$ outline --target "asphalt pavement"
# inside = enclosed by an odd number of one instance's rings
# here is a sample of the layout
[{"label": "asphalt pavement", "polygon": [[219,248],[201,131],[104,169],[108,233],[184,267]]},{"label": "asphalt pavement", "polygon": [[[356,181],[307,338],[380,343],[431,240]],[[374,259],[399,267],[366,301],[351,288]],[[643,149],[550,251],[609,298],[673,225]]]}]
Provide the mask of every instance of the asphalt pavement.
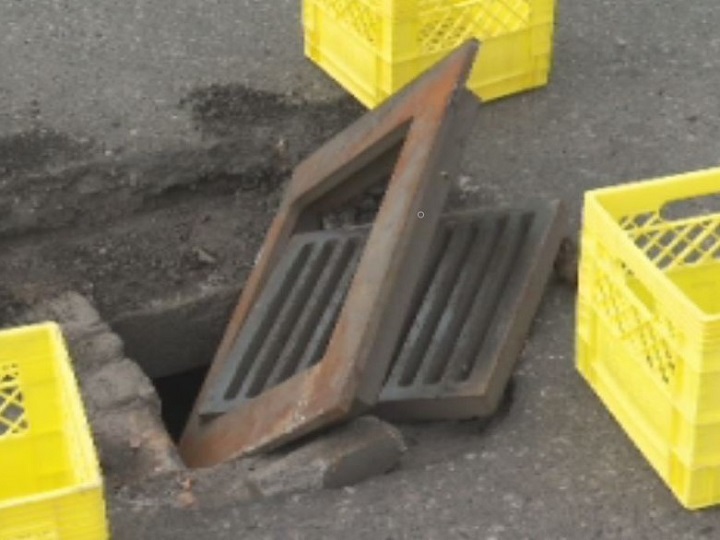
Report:
[{"label": "asphalt pavement", "polygon": [[[245,506],[229,505],[205,511],[139,509],[114,516],[118,538],[207,538],[488,539],[675,539],[718,538],[720,518],[716,510],[694,513],[682,509],[574,370],[574,290],[557,282],[550,287],[516,376],[513,402],[507,414],[483,430],[471,423],[403,427],[413,445],[401,469],[351,489],[301,495]],[[716,0],[559,1],[554,68],[548,88],[485,105],[478,119],[462,168],[484,201],[493,204],[544,198],[563,198],[570,206],[573,233],[577,233],[583,192],[597,187],[711,167],[720,162],[720,12]],[[0,141],[24,130],[47,129],[90,143],[97,152],[125,152],[191,142],[198,136],[177,111],[177,102],[195,85],[231,82],[320,101],[341,97],[343,91],[303,58],[299,20],[300,0],[129,0],[125,1],[9,0],[0,5]]]}]

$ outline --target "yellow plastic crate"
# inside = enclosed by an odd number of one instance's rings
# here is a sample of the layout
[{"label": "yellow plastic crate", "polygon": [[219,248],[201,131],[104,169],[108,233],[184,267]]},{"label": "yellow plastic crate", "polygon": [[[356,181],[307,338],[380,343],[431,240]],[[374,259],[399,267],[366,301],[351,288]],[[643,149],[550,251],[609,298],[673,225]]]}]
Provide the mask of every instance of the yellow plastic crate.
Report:
[{"label": "yellow plastic crate", "polygon": [[0,332],[0,540],[100,540],[108,538],[102,481],[94,445],[68,354],[58,326],[51,323]]},{"label": "yellow plastic crate", "polygon": [[555,0],[303,0],[303,17],[306,54],[367,107],[374,108],[436,63],[471,37],[477,38],[483,43],[468,85],[473,91],[486,101],[547,84],[551,64]]},{"label": "yellow plastic crate", "polygon": [[[720,193],[720,168],[658,180],[588,192],[585,200],[577,326],[577,367],[620,424],[684,506],[695,509],[720,503],[720,213],[707,212],[709,205],[698,198]],[[685,201],[687,211],[679,216],[677,201]]]}]

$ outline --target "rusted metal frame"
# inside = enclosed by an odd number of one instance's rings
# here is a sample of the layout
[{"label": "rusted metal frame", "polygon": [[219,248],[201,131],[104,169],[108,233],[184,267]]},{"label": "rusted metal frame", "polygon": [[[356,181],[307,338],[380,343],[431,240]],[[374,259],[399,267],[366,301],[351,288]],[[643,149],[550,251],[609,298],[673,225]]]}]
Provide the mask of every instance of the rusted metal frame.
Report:
[{"label": "rusted metal frame", "polygon": [[[209,466],[238,456],[269,449],[339,421],[374,404],[386,373],[402,322],[448,192],[451,174],[457,164],[463,134],[452,131],[462,122],[470,122],[477,102],[464,88],[479,45],[472,40],[385,105],[372,112],[327,143],[295,170],[279,211],[271,227],[255,267],[245,287],[179,445],[182,456],[190,467]],[[230,349],[285,246],[296,231],[319,228],[320,210],[342,203],[364,187],[367,170],[404,141],[347,298],[323,359],[316,365],[212,421],[203,421],[197,409],[212,382],[222,371]]]}]

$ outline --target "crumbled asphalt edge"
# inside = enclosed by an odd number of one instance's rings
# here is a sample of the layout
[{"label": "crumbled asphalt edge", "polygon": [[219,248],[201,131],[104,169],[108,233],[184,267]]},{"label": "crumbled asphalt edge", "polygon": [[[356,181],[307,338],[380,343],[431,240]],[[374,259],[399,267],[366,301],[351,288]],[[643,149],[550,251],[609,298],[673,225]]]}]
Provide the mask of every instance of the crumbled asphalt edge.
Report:
[{"label": "crumbled asphalt edge", "polygon": [[[62,134],[44,135],[28,133],[14,136],[13,141],[0,142],[0,148],[26,149],[19,156],[2,162],[6,173],[0,184],[0,240],[69,227],[94,227],[114,221],[127,215],[172,204],[185,197],[220,196],[251,191],[268,194],[280,188],[299,161],[363,113],[362,108],[350,98],[320,103],[307,103],[293,96],[254,91],[239,85],[212,85],[194,89],[178,103],[178,108],[190,115],[201,142],[151,153],[124,155],[100,155],[78,160],[84,143],[71,140]],[[28,169],[24,164],[31,160],[20,157],[26,154],[65,157],[66,163],[58,158],[39,160],[41,166]]]}]

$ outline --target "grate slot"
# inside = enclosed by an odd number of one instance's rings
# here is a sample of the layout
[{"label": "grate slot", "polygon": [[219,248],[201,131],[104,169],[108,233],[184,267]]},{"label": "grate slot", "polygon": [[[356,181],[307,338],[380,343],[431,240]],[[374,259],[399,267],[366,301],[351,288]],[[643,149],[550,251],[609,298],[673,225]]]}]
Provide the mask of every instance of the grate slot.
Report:
[{"label": "grate slot", "polygon": [[[452,230],[445,223],[441,223],[429,259],[429,263],[417,291],[408,316],[394,357],[405,356],[407,361],[398,365],[403,365],[404,369],[391,371],[387,380],[393,384],[409,384],[415,377],[420,366],[422,358],[418,348],[413,352],[402,346],[411,339],[411,335],[427,335],[422,332],[422,323],[427,321],[429,315],[428,310],[433,307],[432,303],[425,302],[426,295],[438,295],[438,284],[447,273],[444,268],[448,249],[451,244]],[[436,312],[434,319],[439,318],[440,313]],[[452,285],[448,282],[446,288]],[[428,340],[431,334],[427,334]],[[411,316],[417,313],[415,317]]]},{"label": "grate slot", "polygon": [[458,278],[461,267],[467,256],[468,249],[473,239],[473,232],[470,227],[465,227],[460,230],[452,231],[449,236],[447,248],[441,254],[442,258],[439,262],[437,271],[423,302],[417,316],[413,317],[414,323],[405,339],[396,364],[403,366],[399,379],[399,385],[410,385],[416,379],[423,364],[422,360],[427,350],[431,347],[433,337],[436,333],[445,309],[445,302]]},{"label": "grate slot", "polygon": [[[310,253],[307,261],[297,275],[290,275],[287,279],[287,293],[281,301],[283,306],[274,318],[268,322],[273,323],[268,333],[262,336],[263,344],[258,354],[254,359],[254,366],[248,377],[247,385],[240,392],[251,398],[262,392],[271,373],[272,367],[276,364],[278,355],[311,296],[318,282],[317,276],[324,268],[332,253],[332,247],[330,243],[324,242],[317,245],[309,245]],[[269,314],[265,317],[271,318]]]},{"label": "grate slot", "polygon": [[336,286],[331,295],[324,311],[297,367],[297,372],[303,371],[315,365],[321,360],[329,342],[331,335],[339,316],[356,270],[359,264],[364,242],[364,238],[356,238],[349,241],[350,255]]}]

